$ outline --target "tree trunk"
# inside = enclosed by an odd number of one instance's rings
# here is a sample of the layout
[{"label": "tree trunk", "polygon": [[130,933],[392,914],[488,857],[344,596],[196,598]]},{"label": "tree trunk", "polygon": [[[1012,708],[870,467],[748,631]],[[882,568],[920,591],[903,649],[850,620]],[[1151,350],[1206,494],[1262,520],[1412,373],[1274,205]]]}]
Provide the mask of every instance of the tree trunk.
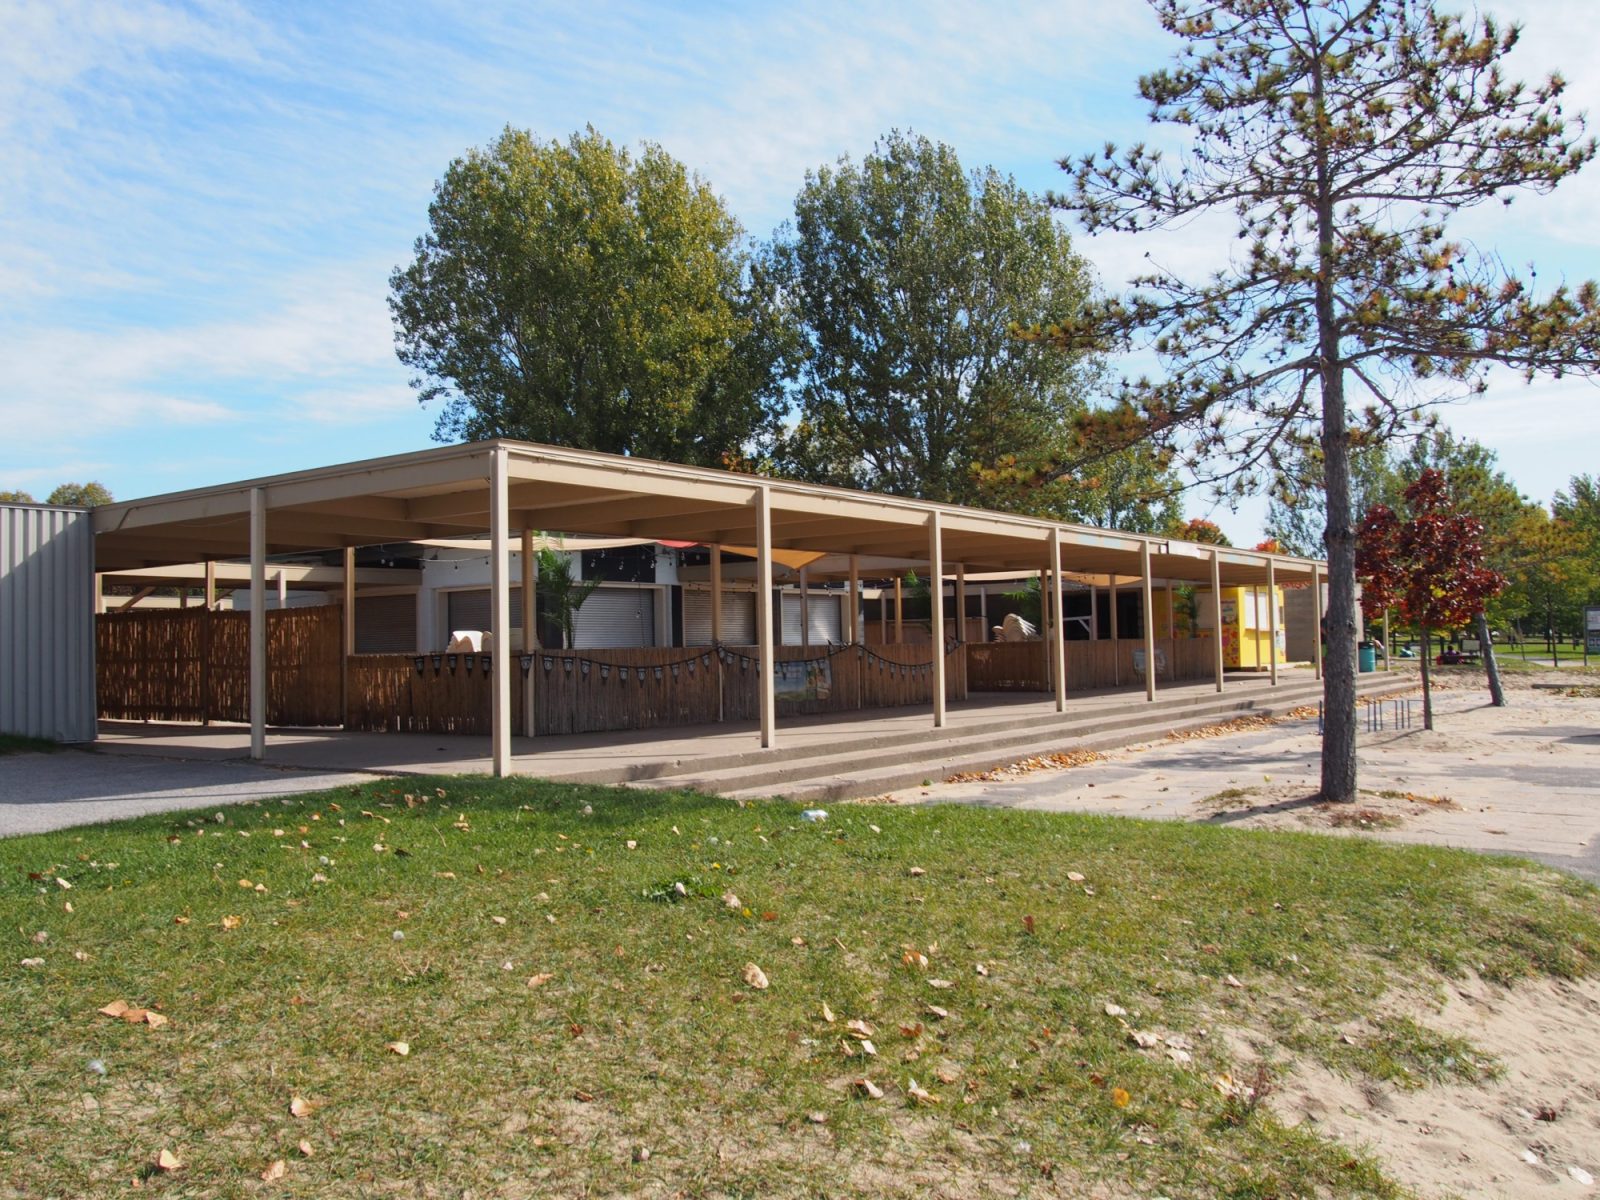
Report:
[{"label": "tree trunk", "polygon": [[1423,694],[1423,728],[1430,731],[1434,728],[1431,698],[1431,630],[1424,623],[1421,628],[1423,648],[1421,667]]},{"label": "tree trunk", "polygon": [[[1326,652],[1324,656],[1324,727],[1321,769],[1321,795],[1324,801],[1353,802],[1357,797],[1356,721],[1356,611],[1355,536],[1351,512],[1349,447],[1344,390],[1344,372],[1334,290],[1336,221],[1331,185],[1330,145],[1319,137],[1315,149],[1317,173],[1315,215],[1317,225],[1319,274],[1315,290],[1315,315],[1318,331],[1322,429],[1329,597],[1326,612]],[[1312,61],[1314,102],[1320,119],[1326,115],[1322,61],[1319,56]]]},{"label": "tree trunk", "polygon": [[1496,707],[1505,707],[1507,703],[1503,687],[1490,630],[1484,613],[1479,611],[1474,620],[1475,635],[1478,639],[1483,657],[1492,704]]}]

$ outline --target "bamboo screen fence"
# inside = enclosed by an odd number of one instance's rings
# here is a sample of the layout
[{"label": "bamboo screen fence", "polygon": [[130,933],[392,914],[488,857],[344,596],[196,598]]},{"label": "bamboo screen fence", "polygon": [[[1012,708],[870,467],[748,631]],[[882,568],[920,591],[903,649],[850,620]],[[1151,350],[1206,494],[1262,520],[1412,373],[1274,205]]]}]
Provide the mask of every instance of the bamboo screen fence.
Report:
[{"label": "bamboo screen fence", "polygon": [[[759,658],[755,647],[542,651],[527,657],[534,680],[536,731],[539,735],[653,728],[756,719],[759,711]],[[348,728],[439,733],[487,734],[490,730],[491,679],[489,655],[360,655],[350,659]],[[932,703],[931,647],[925,646],[835,647],[826,650],[778,649],[779,715]],[[522,656],[513,656],[516,673],[512,688],[512,726],[523,729]],[[947,695],[960,695],[964,662],[958,646],[947,655]]]},{"label": "bamboo screen fence", "polygon": [[[198,609],[108,613],[97,617],[96,671],[99,717],[107,719],[154,721],[249,721],[249,613]],[[336,606],[271,611],[267,613],[267,722],[276,725],[327,726],[342,723],[341,671],[342,613]]]},{"label": "bamboo screen fence", "polygon": [[[972,692],[1001,691],[1050,691],[1046,643],[1042,640],[966,645],[967,684]],[[1070,693],[1132,684],[1143,680],[1144,643],[1142,639],[1067,641],[1066,645],[1067,687]],[[1158,681],[1174,682],[1212,678],[1214,671],[1214,642],[1207,638],[1159,638],[1155,640]]]}]

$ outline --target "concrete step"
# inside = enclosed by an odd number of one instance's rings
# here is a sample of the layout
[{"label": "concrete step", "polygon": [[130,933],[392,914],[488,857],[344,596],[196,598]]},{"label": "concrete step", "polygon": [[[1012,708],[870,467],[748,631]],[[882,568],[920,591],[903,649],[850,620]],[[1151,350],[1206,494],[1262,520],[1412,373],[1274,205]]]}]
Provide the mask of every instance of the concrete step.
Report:
[{"label": "concrete step", "polygon": [[926,729],[892,746],[865,746],[855,742],[815,748],[816,753],[782,760],[755,759],[724,767],[676,771],[649,781],[658,786],[690,787],[710,792],[790,784],[824,773],[869,772],[883,766],[901,765],[909,760],[953,759],[975,754],[997,756],[1002,762],[1028,756],[1041,740],[1057,744],[1076,743],[1082,739],[1150,728],[1168,729],[1214,723],[1261,711],[1267,700],[1280,712],[1315,700],[1315,692],[1302,688],[1280,689],[1270,697],[1233,698],[1213,695],[1213,699],[1169,706],[1142,701],[1109,711],[1053,714],[1036,721]]},{"label": "concrete step", "polygon": [[[808,748],[807,753],[783,759],[748,757],[728,766],[705,762],[634,782],[635,786],[682,787],[739,797],[782,796],[806,800],[872,795],[962,771],[987,770],[1039,754],[1072,749],[1103,749],[1157,739],[1177,730],[1201,727],[1246,715],[1282,715],[1295,708],[1315,704],[1321,697],[1320,682],[1307,681],[1248,696],[1189,697],[1152,705],[1141,697],[1097,712],[1063,716],[1054,713],[1024,722],[987,721],[979,725],[924,730],[897,738],[892,746],[861,741]],[[1361,695],[1396,690],[1389,681],[1364,679],[1357,684]]]},{"label": "concrete step", "polygon": [[[808,724],[808,732],[828,723],[839,727],[840,739],[784,740],[781,728],[778,746],[765,750],[753,747],[639,763],[622,763],[558,773],[549,777],[572,783],[619,784],[654,781],[685,787],[684,776],[706,777],[724,772],[757,769],[772,771],[783,765],[833,756],[844,743],[854,753],[898,748],[903,752],[917,746],[941,743],[953,737],[1012,738],[1024,730],[1060,731],[1087,720],[1097,725],[1146,720],[1152,712],[1171,713],[1175,721],[1191,711],[1245,713],[1253,710],[1263,692],[1254,688],[1249,692],[1194,692],[1163,697],[1159,691],[1154,706],[1140,694],[1111,693],[1092,712],[1063,715],[1048,710],[1010,711],[1001,706],[977,715],[961,713],[955,726],[938,729],[928,725],[873,728],[875,715],[904,715],[905,709],[872,710]],[[1286,681],[1271,694],[1280,701],[1299,696],[1295,703],[1314,702],[1321,694],[1321,683],[1311,680]],[[794,770],[770,776],[774,780],[794,777]]]}]

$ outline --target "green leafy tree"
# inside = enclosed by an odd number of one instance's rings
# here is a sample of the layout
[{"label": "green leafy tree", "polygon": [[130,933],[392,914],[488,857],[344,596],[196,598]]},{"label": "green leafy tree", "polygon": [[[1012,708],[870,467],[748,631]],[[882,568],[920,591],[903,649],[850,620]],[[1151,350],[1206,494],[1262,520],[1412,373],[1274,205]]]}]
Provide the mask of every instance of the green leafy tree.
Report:
[{"label": "green leafy tree", "polygon": [[1168,528],[1169,536],[1192,542],[1228,547],[1232,544],[1226,535],[1216,523],[1204,518],[1191,518],[1186,521],[1178,521]]},{"label": "green leafy tree", "polygon": [[1504,567],[1508,580],[1505,609],[1518,628],[1542,631],[1549,650],[1559,653],[1557,643],[1563,632],[1582,629],[1582,609],[1600,586],[1600,572],[1595,569],[1583,531],[1565,516],[1554,517],[1539,505],[1527,506],[1514,528]]},{"label": "green leafy tree", "polygon": [[0,492],[0,503],[34,503],[34,499],[31,494],[21,490],[6,490]]},{"label": "green leafy tree", "polygon": [[56,487],[49,495],[46,502],[53,505],[80,507],[93,507],[111,503],[113,498],[109,490],[96,480],[81,484],[69,482]]},{"label": "green leafy tree", "polygon": [[1198,283],[1161,272],[1136,281],[1134,292],[1034,334],[1068,349],[1107,348],[1144,336],[1168,367],[1164,378],[1126,382],[1117,406],[1084,422],[1086,445],[1150,436],[1183,448],[1185,465],[1224,494],[1240,495],[1289,470],[1298,448],[1312,441],[1320,448],[1330,577],[1321,794],[1330,801],[1355,799],[1355,529],[1351,498],[1350,447],[1403,432],[1442,391],[1478,388],[1487,363],[1508,363],[1528,371],[1594,370],[1600,359],[1595,286],[1537,294],[1493,257],[1446,239],[1446,221],[1456,211],[1521,190],[1547,191],[1594,158],[1595,146],[1563,123],[1558,76],[1532,89],[1505,80],[1499,65],[1517,41],[1517,29],[1440,14],[1428,0],[1152,0],[1162,26],[1187,44],[1174,65],[1139,81],[1153,119],[1181,129],[1191,149],[1175,168],[1142,144],[1120,153],[1112,146],[1069,163],[1074,186],[1061,201],[1093,231],[1134,232],[1185,223],[1214,209],[1235,216],[1240,246],[1225,269]]},{"label": "green leafy tree", "polygon": [[1421,628],[1424,728],[1432,730],[1430,629],[1459,626],[1483,611],[1484,604],[1504,586],[1504,579],[1485,565],[1481,522],[1456,506],[1443,473],[1430,467],[1405,489],[1403,513],[1381,504],[1374,507],[1363,521],[1358,534],[1356,569],[1364,585],[1362,602],[1369,618],[1393,606]]},{"label": "green leafy tree", "polygon": [[600,579],[578,580],[573,577],[572,559],[568,555],[545,546],[537,552],[537,590],[545,599],[544,618],[558,629],[563,648],[573,648],[577,615],[582,606],[600,585]]},{"label": "green leafy tree", "polygon": [[776,418],[781,362],[789,344],[770,285],[753,272],[740,227],[710,188],[657,146],[647,144],[636,158],[590,129],[563,142],[539,143],[527,132],[507,128],[494,144],[453,161],[434,191],[427,233],[416,242],[414,261],[391,275],[391,306],[400,361],[419,372],[413,382],[423,403],[443,402],[435,435],[440,440],[504,437],[707,465],[741,453]]},{"label": "green leafy tree", "polygon": [[1021,344],[1011,327],[1050,320],[1081,308],[1092,288],[1090,271],[1044,204],[992,169],[966,173],[952,148],[915,135],[894,133],[883,139],[859,165],[847,159],[809,175],[797,199],[794,224],[779,231],[771,250],[773,268],[805,334],[806,352],[797,399],[797,422],[779,446],[778,469],[802,478],[948,502],[1050,505],[1062,497],[1031,498],[1016,484],[1035,475],[1040,458],[1059,445],[1094,376],[1094,363],[1084,354]]},{"label": "green leafy tree", "polygon": [[1580,540],[1583,553],[1596,576],[1600,578],[1600,477],[1581,473],[1572,478],[1566,488],[1556,492],[1552,502],[1551,513],[1553,517],[1566,522]]},{"label": "green leafy tree", "polygon": [[[1321,557],[1325,552],[1326,511],[1324,482],[1320,449],[1314,444],[1307,446],[1287,464],[1285,471],[1274,481],[1269,500],[1265,529],[1289,553],[1306,557]],[[1368,444],[1352,443],[1349,458],[1352,518],[1358,523],[1375,504],[1397,504],[1403,487],[1389,444],[1381,442]]]}]

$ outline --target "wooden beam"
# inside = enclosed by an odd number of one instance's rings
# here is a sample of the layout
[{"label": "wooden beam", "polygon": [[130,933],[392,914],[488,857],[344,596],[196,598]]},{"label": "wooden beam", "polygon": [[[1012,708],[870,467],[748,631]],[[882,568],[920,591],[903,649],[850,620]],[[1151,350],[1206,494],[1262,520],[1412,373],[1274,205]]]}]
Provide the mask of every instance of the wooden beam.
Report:
[{"label": "wooden beam", "polygon": [[250,490],[250,533],[249,542],[251,573],[250,588],[251,598],[249,640],[249,676],[250,758],[257,760],[264,759],[267,685],[266,602],[266,576],[265,572],[267,499],[266,489],[257,487]]},{"label": "wooden beam", "polygon": [[1066,712],[1067,690],[1065,652],[1064,595],[1060,529],[1052,526],[1050,540],[1052,564],[1052,586],[1048,597],[1042,594],[1041,598],[1051,610],[1053,630],[1053,661],[1055,706],[1058,713]]},{"label": "wooden beam", "polygon": [[756,489],[754,500],[757,559],[756,576],[756,595],[759,656],[758,685],[760,720],[760,745],[764,748],[775,746],[775,654],[772,606],[772,559],[770,498],[766,487]]},{"label": "wooden beam", "polygon": [[119,612],[128,611],[134,608],[144,599],[152,595],[158,589],[152,585],[141,588],[125,601],[117,606],[115,611]]},{"label": "wooden beam", "polygon": [[523,736],[530,738],[536,736],[536,681],[539,671],[538,655],[540,648],[537,636],[537,593],[538,561],[534,545],[534,530],[524,527],[521,531],[521,600],[523,639],[522,654],[535,656],[533,664],[523,677]]},{"label": "wooden beam", "polygon": [[1147,702],[1155,699],[1157,666],[1155,657],[1153,584],[1150,563],[1150,544],[1147,540],[1141,542],[1141,591],[1143,612],[1142,617],[1145,658],[1145,686]]},{"label": "wooden beam", "polygon": [[343,553],[343,594],[341,677],[341,702],[342,724],[348,729],[349,723],[349,659],[355,654],[356,583],[355,548],[347,547]]},{"label": "wooden beam", "polygon": [[1220,560],[1219,551],[1214,547],[1211,551],[1211,583],[1213,614],[1214,660],[1215,689],[1220,694],[1224,689],[1225,658],[1222,622]]},{"label": "wooden beam", "polygon": [[1277,614],[1275,565],[1273,559],[1269,558],[1267,565],[1268,576],[1267,587],[1269,618],[1269,647],[1270,681],[1274,687],[1278,682],[1278,658],[1276,649],[1277,639]]},{"label": "wooden beam", "polygon": [[927,526],[931,611],[930,631],[932,636],[933,724],[937,729],[946,724],[946,685],[944,625],[943,577],[944,573],[941,523],[939,510],[935,509],[928,516]]}]

